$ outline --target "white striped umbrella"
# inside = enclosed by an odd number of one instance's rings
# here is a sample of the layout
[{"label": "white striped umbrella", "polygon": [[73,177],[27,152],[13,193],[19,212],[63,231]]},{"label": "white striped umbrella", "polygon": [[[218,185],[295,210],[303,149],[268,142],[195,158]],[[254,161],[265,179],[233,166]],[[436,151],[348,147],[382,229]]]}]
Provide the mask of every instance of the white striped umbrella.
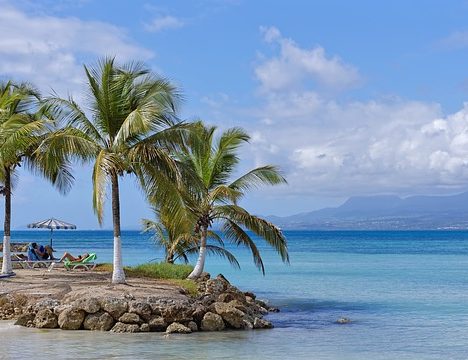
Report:
[{"label": "white striped umbrella", "polygon": [[76,229],[76,225],[60,220],[54,218],[50,218],[45,220],[33,223],[27,225],[28,228],[44,228],[49,229],[51,230],[51,234],[50,245],[52,248],[52,238],[53,230],[56,229]]}]

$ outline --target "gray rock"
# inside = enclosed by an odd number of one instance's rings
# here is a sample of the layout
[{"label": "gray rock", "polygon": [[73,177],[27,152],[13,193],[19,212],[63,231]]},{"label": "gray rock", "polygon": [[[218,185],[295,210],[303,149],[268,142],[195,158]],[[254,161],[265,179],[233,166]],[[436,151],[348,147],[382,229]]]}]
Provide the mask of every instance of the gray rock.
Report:
[{"label": "gray rock", "polygon": [[137,314],[143,319],[147,321],[149,320],[152,314],[152,309],[150,305],[148,303],[144,302],[130,302],[128,312]]},{"label": "gray rock", "polygon": [[126,324],[119,322],[117,322],[110,331],[116,333],[133,333],[140,332],[140,328],[139,325],[135,324]]},{"label": "gray rock", "polygon": [[198,327],[196,322],[192,321],[190,321],[187,325],[187,326],[192,332],[196,332],[198,331]]},{"label": "gray rock", "polygon": [[[34,322],[36,315],[37,314],[31,313],[25,313],[27,314],[20,315],[14,324],[16,325],[25,326],[29,326],[27,325],[31,322]],[[56,318],[55,321],[57,321]],[[55,327],[57,326],[56,324]]]},{"label": "gray rock", "polygon": [[220,315],[211,312],[207,312],[204,316],[201,323],[201,330],[206,331],[220,331],[224,329],[225,327],[224,321]]},{"label": "gray rock", "polygon": [[343,317],[341,317],[335,321],[337,322],[335,323],[340,324],[347,324],[351,323],[351,320],[349,318]]},{"label": "gray rock", "polygon": [[57,315],[53,313],[54,312],[50,309],[46,308],[38,311],[34,319],[34,326],[38,328],[56,328],[58,325],[57,319]]},{"label": "gray rock", "polygon": [[193,310],[189,303],[180,302],[173,305],[168,306],[161,311],[163,317],[166,323],[179,322],[186,322],[194,320],[192,316]]},{"label": "gray rock", "polygon": [[130,313],[125,313],[119,318],[119,322],[125,323],[128,324],[138,324],[142,322],[139,315],[138,314]]},{"label": "gray rock", "polygon": [[106,312],[100,311],[95,313],[87,315],[84,321],[83,325],[84,329],[89,330],[108,331],[114,326],[114,321],[113,317]]},{"label": "gray rock", "polygon": [[54,299],[46,298],[47,299],[43,299],[34,304],[33,309],[34,312],[37,312],[41,310],[46,309],[52,310],[56,307],[60,305],[60,303],[59,301]]},{"label": "gray rock", "polygon": [[245,329],[250,330],[254,328],[254,326],[252,322],[248,320],[244,319],[243,321],[242,328]]},{"label": "gray rock", "polygon": [[86,314],[84,310],[79,309],[72,307],[70,307],[61,312],[58,318],[58,324],[61,329],[66,330],[76,330],[80,329],[83,323]]},{"label": "gray rock", "polygon": [[148,332],[150,331],[150,327],[148,323],[145,323],[141,324],[140,328],[140,332]]},{"label": "gray rock", "polygon": [[100,301],[102,309],[107,312],[116,320],[118,320],[123,314],[127,312],[128,307],[128,303],[124,299],[118,298],[105,298]]},{"label": "gray rock", "polygon": [[62,311],[63,313],[63,311],[72,307],[72,305],[68,304],[66,305],[62,305],[56,306],[53,310],[56,315],[59,316]]},{"label": "gray rock", "polygon": [[217,302],[221,302],[228,303],[234,300],[236,300],[240,302],[241,303],[245,303],[247,302],[246,297],[243,293],[239,292],[228,291],[230,292],[225,292],[220,294],[217,299]]},{"label": "gray rock", "polygon": [[214,279],[210,279],[206,281],[205,290],[205,294],[212,294],[216,295],[220,294],[225,291],[225,290],[227,286],[226,282],[220,279],[216,278]]},{"label": "gray rock", "polygon": [[185,326],[184,325],[177,322],[174,322],[167,327],[166,332],[167,333],[178,333],[187,334],[192,332],[192,331],[189,327]]},{"label": "gray rock", "polygon": [[214,308],[217,314],[221,316],[226,323],[230,326],[236,329],[242,328],[245,315],[245,313],[239,310],[234,306],[230,303],[226,304],[227,303],[214,302]]},{"label": "gray rock", "polygon": [[91,314],[98,312],[101,308],[101,306],[98,299],[96,298],[80,298],[73,303],[73,307],[83,310],[88,313]]},{"label": "gray rock", "polygon": [[192,313],[192,317],[196,323],[200,324],[204,316],[208,311],[208,308],[205,306],[201,304],[197,304],[193,310]]},{"label": "gray rock", "polygon": [[157,331],[155,332],[165,331],[167,327],[167,323],[165,322],[163,317],[155,315],[149,320],[149,322],[148,323],[151,331]]},{"label": "gray rock", "polygon": [[264,319],[263,319],[256,317],[254,320],[253,327],[256,329],[266,329],[273,328],[273,327],[272,323]]}]

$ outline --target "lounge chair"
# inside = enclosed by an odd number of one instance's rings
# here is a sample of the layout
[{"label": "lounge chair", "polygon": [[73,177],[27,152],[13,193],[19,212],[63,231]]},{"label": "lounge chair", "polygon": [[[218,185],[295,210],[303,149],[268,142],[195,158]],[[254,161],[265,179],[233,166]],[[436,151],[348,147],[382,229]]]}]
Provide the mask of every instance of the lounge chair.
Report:
[{"label": "lounge chair", "polygon": [[28,255],[26,260],[23,256],[22,258],[19,253],[13,253],[12,256],[12,263],[14,264],[18,264],[24,269],[46,268],[49,267],[54,260],[42,260],[37,257],[37,255],[33,256],[28,252]]},{"label": "lounge chair", "polygon": [[67,259],[65,259],[63,263],[66,269],[69,270],[74,270],[80,267],[83,267],[85,271],[86,270],[93,270],[96,266],[95,260],[97,259],[97,255],[94,253],[90,253],[86,258],[80,261],[71,261]]}]

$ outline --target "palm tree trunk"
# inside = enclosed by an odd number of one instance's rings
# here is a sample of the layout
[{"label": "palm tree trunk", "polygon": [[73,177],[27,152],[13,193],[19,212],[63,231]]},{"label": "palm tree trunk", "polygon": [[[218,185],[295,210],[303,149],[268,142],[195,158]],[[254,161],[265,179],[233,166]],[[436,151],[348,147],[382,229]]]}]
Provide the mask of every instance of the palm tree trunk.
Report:
[{"label": "palm tree trunk", "polygon": [[11,260],[10,241],[11,210],[11,172],[10,168],[5,167],[5,179],[4,188],[5,204],[4,227],[3,250],[3,255],[2,274],[12,274],[13,272]]},{"label": "palm tree trunk", "polygon": [[200,243],[199,256],[197,260],[197,262],[193,270],[188,277],[188,279],[195,279],[199,277],[202,273],[204,269],[204,267],[206,256],[207,233],[207,227],[202,225],[201,230],[201,239]]},{"label": "palm tree trunk", "polygon": [[112,283],[125,283],[125,274],[123,268],[122,258],[121,243],[120,216],[119,186],[118,181],[118,175],[116,172],[112,172],[111,176],[112,192],[112,208],[113,220],[114,242],[114,250]]}]

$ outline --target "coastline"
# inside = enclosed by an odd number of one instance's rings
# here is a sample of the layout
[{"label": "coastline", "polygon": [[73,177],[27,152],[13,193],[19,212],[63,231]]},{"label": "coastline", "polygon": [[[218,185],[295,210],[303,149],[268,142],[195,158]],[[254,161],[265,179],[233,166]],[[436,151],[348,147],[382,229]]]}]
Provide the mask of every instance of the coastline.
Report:
[{"label": "coastline", "polygon": [[197,282],[198,295],[194,297],[189,295],[186,290],[167,281],[144,278],[129,278],[127,284],[113,285],[110,281],[111,274],[107,272],[70,272],[60,269],[49,272],[45,270],[27,270],[19,269],[15,277],[2,280],[0,284],[0,319],[6,320],[15,319],[15,324],[30,327],[72,330],[95,330],[117,332],[148,332],[189,333],[197,331],[218,331],[232,329],[254,329],[273,328],[272,324],[262,317],[270,311],[279,311],[258,300],[252,292],[242,292],[221,275],[211,279],[207,273]]}]

